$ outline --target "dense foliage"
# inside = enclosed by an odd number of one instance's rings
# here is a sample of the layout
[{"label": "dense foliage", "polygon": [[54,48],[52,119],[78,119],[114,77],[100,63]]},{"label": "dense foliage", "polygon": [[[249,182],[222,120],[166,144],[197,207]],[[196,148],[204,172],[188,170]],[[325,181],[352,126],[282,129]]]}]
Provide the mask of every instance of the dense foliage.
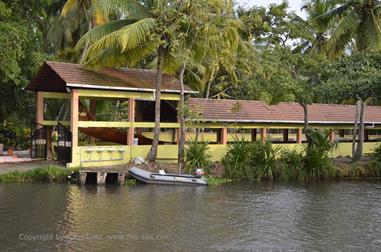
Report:
[{"label": "dense foliage", "polygon": [[[177,75],[182,82],[199,91],[201,96],[214,98],[253,99],[263,100],[269,103],[277,103],[283,101],[296,101],[305,108],[305,127],[308,127],[308,104],[315,102],[347,103],[378,104],[380,96],[380,67],[381,33],[379,28],[381,13],[378,1],[309,0],[304,2],[307,15],[304,19],[289,11],[287,1],[267,7],[233,7],[233,1],[181,0],[131,1],[97,0],[45,0],[27,1],[0,1],[0,127],[18,132],[19,140],[9,144],[25,148],[30,130],[34,123],[34,103],[32,95],[22,90],[32,78],[43,60],[49,58],[82,63],[92,67],[121,66],[159,69],[158,73],[167,72]],[[324,156],[322,152],[313,147],[312,137],[307,136],[309,157]],[[260,175],[266,177],[273,177],[274,171],[266,164],[262,164],[264,171]],[[245,171],[246,161],[240,157],[236,164],[241,172]],[[321,176],[312,168],[306,176]],[[287,153],[289,159],[296,158],[296,153]],[[267,156],[272,154],[257,146]],[[159,80],[156,86],[160,89]],[[243,149],[247,147],[235,146]]]},{"label": "dense foliage", "polygon": [[244,141],[244,139],[238,140],[229,145],[228,151],[222,162],[224,165],[224,177],[235,179],[260,180],[310,180],[335,177],[336,173],[328,156],[329,152],[334,148],[334,144],[329,141],[327,132],[313,131],[309,133],[313,143],[310,148],[306,148],[302,151],[284,149],[279,146],[275,147],[269,141],[265,142],[258,141],[253,143]]}]

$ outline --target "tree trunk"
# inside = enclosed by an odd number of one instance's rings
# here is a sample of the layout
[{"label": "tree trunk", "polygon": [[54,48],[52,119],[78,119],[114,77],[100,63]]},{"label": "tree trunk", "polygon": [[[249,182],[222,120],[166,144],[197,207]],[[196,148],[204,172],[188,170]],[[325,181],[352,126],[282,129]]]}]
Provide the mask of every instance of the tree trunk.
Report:
[{"label": "tree trunk", "polygon": [[365,126],[364,128],[364,124],[365,108],[366,104],[363,100],[359,103],[361,104],[360,111],[360,121],[358,138],[358,142],[357,147],[355,152],[354,161],[358,161],[361,160],[363,153],[364,134]]},{"label": "tree trunk", "polygon": [[155,103],[155,124],[152,144],[150,149],[147,155],[147,161],[151,162],[155,162],[156,160],[159,141],[160,131],[160,114],[161,110],[160,107],[161,99],[160,101],[161,94],[162,74],[165,54],[165,50],[163,46],[158,47],[158,58],[157,67],[156,82]]},{"label": "tree trunk", "polygon": [[306,139],[307,143],[307,147],[308,149],[312,147],[312,140],[309,134],[308,135],[309,125],[309,120],[308,105],[303,103],[299,104],[302,106],[304,113],[304,132]]},{"label": "tree trunk", "polygon": [[360,117],[360,104],[358,100],[356,103],[356,109],[354,123],[353,135],[352,142],[352,158],[353,162],[355,158],[356,146],[356,141],[358,133],[358,124]]},{"label": "tree trunk", "polygon": [[186,63],[183,63],[183,64],[180,70],[179,76],[181,93],[180,94],[180,98],[178,111],[178,115],[180,122],[180,130],[179,134],[180,134],[179,138],[178,149],[178,155],[179,173],[182,173],[182,171],[184,167],[185,162],[184,161],[184,155],[185,135],[185,123],[184,108],[185,104],[184,85],[184,74],[186,67]]}]

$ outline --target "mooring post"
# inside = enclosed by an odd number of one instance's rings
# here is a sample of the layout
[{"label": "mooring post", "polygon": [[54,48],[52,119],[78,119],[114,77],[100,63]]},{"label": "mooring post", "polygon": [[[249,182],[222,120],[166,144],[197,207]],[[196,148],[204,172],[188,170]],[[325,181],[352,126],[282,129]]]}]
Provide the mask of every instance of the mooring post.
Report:
[{"label": "mooring post", "polygon": [[125,173],[118,173],[118,183],[119,185],[123,185],[125,180]]},{"label": "mooring post", "polygon": [[97,183],[98,185],[103,184],[105,184],[105,180],[106,180],[107,173],[102,172],[98,172],[97,175]]},{"label": "mooring post", "polygon": [[79,172],[79,179],[78,181],[79,185],[85,185],[87,176],[87,173],[85,172]]}]

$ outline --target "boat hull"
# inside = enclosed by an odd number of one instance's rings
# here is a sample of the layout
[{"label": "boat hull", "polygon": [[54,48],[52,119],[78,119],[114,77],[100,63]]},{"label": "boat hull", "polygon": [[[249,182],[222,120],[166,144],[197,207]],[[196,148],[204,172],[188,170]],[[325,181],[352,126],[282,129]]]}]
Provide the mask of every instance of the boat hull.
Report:
[{"label": "boat hull", "polygon": [[129,170],[129,174],[134,178],[139,181],[143,183],[150,184],[175,185],[183,185],[202,186],[206,186],[207,182],[200,178],[191,175],[171,174],[166,174],[152,173],[141,169],[136,167],[131,167]]}]

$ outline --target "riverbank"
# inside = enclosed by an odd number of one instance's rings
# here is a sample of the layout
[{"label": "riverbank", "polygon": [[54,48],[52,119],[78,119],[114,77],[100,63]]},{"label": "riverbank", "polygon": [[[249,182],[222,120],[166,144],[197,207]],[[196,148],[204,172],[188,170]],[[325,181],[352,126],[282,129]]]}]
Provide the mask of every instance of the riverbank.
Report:
[{"label": "riverbank", "polygon": [[[25,182],[66,182],[69,175],[79,170],[80,169],[68,169],[59,163],[43,161],[35,161],[37,162],[32,162],[16,164],[4,164],[0,166],[0,183]],[[325,180],[348,180],[371,179],[381,179],[380,169],[370,160],[366,159],[358,162],[351,162],[351,158],[337,158],[331,160],[332,167],[331,168],[332,171],[331,176],[325,178]],[[217,185],[229,183],[234,181],[238,181],[238,179],[234,179],[224,176],[224,166],[220,163],[214,163],[210,169],[210,173],[205,178],[209,185]],[[143,165],[139,165],[140,168],[150,171],[156,172],[160,169],[167,171],[165,172],[176,173],[177,171],[177,165],[173,164],[169,164],[161,163],[163,164]],[[128,179],[126,179],[127,184],[136,184],[134,183],[128,183]],[[275,179],[274,180],[282,181],[282,179]],[[295,179],[290,179],[291,181]]]},{"label": "riverbank", "polygon": [[68,169],[60,166],[48,165],[49,166],[35,167],[28,170],[20,171],[10,171],[7,173],[0,174],[0,183],[24,182],[66,182],[69,175],[76,171],[75,169]]}]

